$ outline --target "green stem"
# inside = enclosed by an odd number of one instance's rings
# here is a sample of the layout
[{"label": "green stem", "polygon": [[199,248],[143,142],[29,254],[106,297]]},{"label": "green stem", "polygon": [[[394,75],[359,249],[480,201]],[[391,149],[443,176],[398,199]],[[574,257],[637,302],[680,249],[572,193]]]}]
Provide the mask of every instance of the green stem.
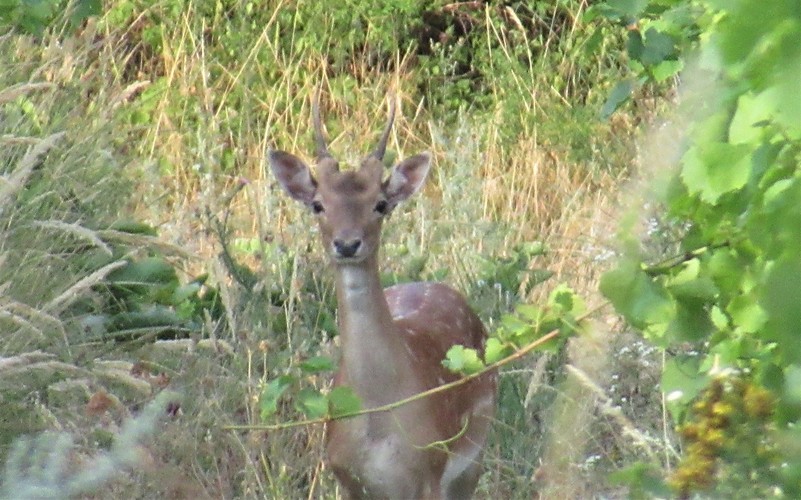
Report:
[{"label": "green stem", "polygon": [[693,259],[707,252],[721,248],[727,247],[731,245],[731,241],[727,240],[721,243],[706,245],[686,252],[682,254],[670,257],[656,264],[644,267],[644,272],[650,276],[657,276],[665,273],[680,265]]}]

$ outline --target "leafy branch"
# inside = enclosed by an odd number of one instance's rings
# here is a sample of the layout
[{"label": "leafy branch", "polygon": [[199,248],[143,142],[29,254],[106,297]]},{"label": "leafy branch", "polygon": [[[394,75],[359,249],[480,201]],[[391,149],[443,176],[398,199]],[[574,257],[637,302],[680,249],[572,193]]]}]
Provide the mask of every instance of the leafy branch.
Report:
[{"label": "leafy branch", "polygon": [[[511,354],[474,372],[465,375],[461,378],[454,381],[413,395],[395,402],[373,408],[363,409],[323,417],[275,424],[249,425],[234,425],[222,426],[223,430],[269,430],[274,431],[319,424],[376,413],[387,412],[408,404],[455,388],[463,385],[488,373],[493,372],[504,366],[520,359],[536,349],[544,347],[547,343],[564,335],[566,331],[562,328],[555,328],[525,345]],[[574,332],[578,331],[580,323],[605,307],[610,302],[603,303],[570,321],[569,331]]]},{"label": "leafy branch", "polygon": [[705,254],[721,248],[725,248],[731,245],[731,241],[727,240],[721,243],[707,245],[691,250],[685,252],[681,254],[669,257],[655,264],[647,266],[643,269],[646,274],[650,276],[656,276],[665,274],[686,263]]},{"label": "leafy branch", "polygon": [[[629,324],[667,353],[660,386],[685,443],[682,460],[665,482],[680,499],[705,491],[704,496],[759,498],[777,494],[793,498],[801,496],[801,394],[797,389],[801,375],[798,304],[801,300],[801,203],[801,96],[798,92],[798,69],[801,65],[801,14],[796,0],[765,0],[761,2],[610,1],[592,6],[592,16],[626,27],[629,70],[621,86],[626,92],[613,92],[606,106],[609,115],[631,96],[631,74],[643,85],[663,82],[683,68],[679,126],[686,131],[675,152],[682,155],[659,201],[673,222],[692,228],[682,236],[681,248],[691,250],[648,267],[637,250],[624,254],[617,266],[602,277],[600,289]],[[638,472],[629,485],[642,491],[653,482]],[[667,496],[650,488],[654,496]]]}]

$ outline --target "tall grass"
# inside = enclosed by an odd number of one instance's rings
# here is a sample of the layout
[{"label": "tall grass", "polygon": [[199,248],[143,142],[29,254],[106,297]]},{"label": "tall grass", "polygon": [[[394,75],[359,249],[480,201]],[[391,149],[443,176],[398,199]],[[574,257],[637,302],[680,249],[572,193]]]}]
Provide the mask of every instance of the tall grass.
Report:
[{"label": "tall grass", "polygon": [[[89,22],[76,37],[3,37],[0,112],[16,118],[4,121],[4,176],[1,283],[10,299],[2,308],[11,333],[0,340],[0,354],[18,362],[17,391],[3,403],[23,419],[0,430],[0,459],[15,436],[49,427],[73,430],[87,455],[109,438],[108,432],[165,384],[185,394],[181,409],[150,444],[143,470],[126,473],[97,495],[336,498],[336,486],[322,461],[322,429],[236,433],[220,429],[225,424],[260,424],[258,397],[265,381],[311,355],[336,353],[333,289],[309,219],[279,195],[263,166],[265,150],[278,147],[307,157],[311,154],[310,98],[320,89],[325,123],[334,156],[351,166],[372,148],[386,117],[388,98],[400,105],[387,156],[393,160],[427,149],[434,155],[434,169],[423,194],[389,220],[383,255],[386,282],[413,279],[445,279],[468,293],[489,327],[518,302],[541,298],[549,284],[539,285],[544,267],[591,296],[613,217],[617,189],[632,164],[640,110],[608,124],[594,118],[618,66],[617,47],[580,21],[585,2],[534,2],[520,10],[485,5],[401,2],[409,23],[398,23],[389,4],[374,1],[373,8],[329,9],[302,2],[264,2],[243,7],[226,2],[114,0],[103,17]],[[156,246],[189,277],[208,271],[224,305],[224,319],[207,319],[193,339],[131,344],[88,341],[97,286],[106,275],[81,260],[110,244],[104,230],[119,219],[143,219],[159,229],[159,240],[141,238],[127,248],[134,255],[152,255]],[[565,361],[582,358],[564,353],[532,360],[502,374],[501,406],[479,491],[481,497],[528,498],[536,491],[554,491],[536,471],[563,444],[547,410],[561,390]],[[596,427],[592,392],[566,388],[563,393],[586,399],[570,457],[578,492],[612,492],[599,478],[618,459],[604,455],[601,468],[586,463]],[[443,30],[436,43],[420,48],[431,26],[412,16],[424,11],[470,28],[472,35]],[[86,411],[96,394],[107,394],[112,402],[100,412]],[[541,242],[548,251],[542,256],[519,250],[529,242]],[[30,159],[38,147],[50,153],[42,163]],[[620,450],[630,445],[606,435]],[[606,434],[622,432],[611,423]]]}]

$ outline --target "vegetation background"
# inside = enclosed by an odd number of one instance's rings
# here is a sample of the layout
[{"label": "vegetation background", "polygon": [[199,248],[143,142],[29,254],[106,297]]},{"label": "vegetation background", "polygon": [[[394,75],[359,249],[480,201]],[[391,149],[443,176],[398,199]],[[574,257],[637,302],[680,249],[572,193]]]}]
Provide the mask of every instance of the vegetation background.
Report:
[{"label": "vegetation background", "polygon": [[392,219],[384,234],[385,281],[443,279],[465,292],[493,333],[495,352],[451,358],[469,372],[513,352],[553,329],[582,332],[503,368],[499,410],[477,498],[594,498],[695,496],[792,497],[801,487],[798,332],[801,271],[801,182],[799,176],[801,49],[801,14],[792,0],[740,1],[638,0],[560,0],[489,2],[358,1],[14,0],[0,3],[0,461],[5,464],[0,491],[5,498],[76,496],[88,498],[337,498],[337,487],[322,461],[322,427],[281,425],[334,410],[327,382],[337,343],[333,287],[308,216],[286,201],[264,169],[265,150],[273,147],[310,155],[310,101],[318,87],[334,156],[354,165],[377,140],[391,98],[400,103],[388,161],[429,149],[435,166],[424,193]]}]

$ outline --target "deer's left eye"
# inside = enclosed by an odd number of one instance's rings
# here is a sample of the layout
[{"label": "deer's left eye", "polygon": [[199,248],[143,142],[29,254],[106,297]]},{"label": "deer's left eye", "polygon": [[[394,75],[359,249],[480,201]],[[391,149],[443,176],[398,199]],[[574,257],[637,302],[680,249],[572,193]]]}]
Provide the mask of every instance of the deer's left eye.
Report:
[{"label": "deer's left eye", "polygon": [[376,203],[374,210],[379,213],[382,214],[386,214],[388,208],[388,204],[386,200],[381,200]]},{"label": "deer's left eye", "polygon": [[316,214],[319,214],[323,212],[324,208],[321,202],[314,200],[311,204],[312,211]]}]

